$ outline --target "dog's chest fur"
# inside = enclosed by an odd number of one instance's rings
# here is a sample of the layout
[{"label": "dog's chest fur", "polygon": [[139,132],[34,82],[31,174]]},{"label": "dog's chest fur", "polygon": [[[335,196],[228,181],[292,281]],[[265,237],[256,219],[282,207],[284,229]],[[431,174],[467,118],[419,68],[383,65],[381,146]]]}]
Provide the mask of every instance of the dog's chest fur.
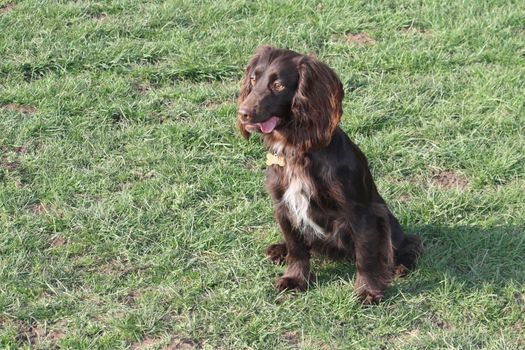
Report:
[{"label": "dog's chest fur", "polygon": [[281,206],[285,206],[289,214],[292,224],[304,234],[313,236],[319,238],[325,237],[325,230],[313,220],[310,212],[311,208],[311,198],[315,195],[313,186],[310,177],[302,171],[292,166],[287,165],[279,172],[283,193],[277,204]]}]

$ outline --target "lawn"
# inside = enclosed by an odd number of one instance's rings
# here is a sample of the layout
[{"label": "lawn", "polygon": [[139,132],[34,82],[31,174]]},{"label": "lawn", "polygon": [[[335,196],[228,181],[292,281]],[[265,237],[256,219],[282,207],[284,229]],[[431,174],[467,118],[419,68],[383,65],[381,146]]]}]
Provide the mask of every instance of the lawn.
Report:
[{"label": "lawn", "polygon": [[[525,349],[525,2],[521,1],[247,1],[74,1],[0,0],[0,349]],[[426,250],[413,274],[394,282],[381,305],[364,308],[353,295],[354,265],[314,258],[315,282],[306,293],[276,293],[272,283],[284,269],[265,260],[264,247],[280,239],[271,204],[263,185],[265,152],[257,136],[245,142],[235,129],[236,99],[244,66],[256,47],[264,43],[314,54],[338,73],[346,90],[342,127],[367,155],[379,190],[408,233],[421,235]]]}]

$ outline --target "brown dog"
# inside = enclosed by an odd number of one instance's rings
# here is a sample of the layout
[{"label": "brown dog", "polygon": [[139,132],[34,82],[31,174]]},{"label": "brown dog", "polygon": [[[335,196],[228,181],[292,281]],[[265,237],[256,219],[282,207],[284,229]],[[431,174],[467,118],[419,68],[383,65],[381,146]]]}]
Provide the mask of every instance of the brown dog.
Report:
[{"label": "brown dog", "polygon": [[404,234],[399,224],[376,189],[365,156],[338,126],[342,112],[343,87],[338,77],[329,67],[315,59],[292,51],[264,46],[259,48],[248,64],[242,84],[239,100],[238,127],[245,138],[256,132],[261,133],[265,145],[268,150],[266,182],[275,206],[275,214],[285,242],[269,246],[266,253],[275,264],[286,261],[288,266],[283,276],[276,280],[276,289],[306,290],[309,281],[310,271],[310,251],[336,258],[355,260],[357,272],[355,287],[358,295],[364,302],[373,303],[381,300],[396,271],[413,268],[422,248],[420,240],[417,236]]}]

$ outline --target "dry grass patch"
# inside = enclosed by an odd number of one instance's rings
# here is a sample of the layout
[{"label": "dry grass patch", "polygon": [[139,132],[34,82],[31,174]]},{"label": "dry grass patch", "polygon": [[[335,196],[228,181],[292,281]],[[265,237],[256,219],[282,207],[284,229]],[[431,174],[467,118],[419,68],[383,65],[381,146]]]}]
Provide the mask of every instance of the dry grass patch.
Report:
[{"label": "dry grass patch", "polygon": [[16,5],[15,3],[9,3],[1,5],[0,6],[0,14],[6,13],[7,12],[13,9]]},{"label": "dry grass patch", "polygon": [[189,350],[196,349],[200,348],[199,344],[192,340],[188,338],[183,337],[175,336],[167,347],[164,348],[164,350]]},{"label": "dry grass patch", "polygon": [[439,187],[446,189],[451,189],[456,188],[462,190],[468,187],[469,183],[468,178],[464,175],[450,170],[448,171],[442,171],[434,175],[433,175],[432,179],[433,183]]},{"label": "dry grass patch", "polygon": [[51,205],[39,203],[40,204],[34,204],[27,207],[27,210],[33,214],[38,215],[39,215],[47,213],[51,210]]},{"label": "dry grass patch", "polygon": [[360,46],[365,46],[374,44],[376,41],[368,34],[364,32],[359,32],[361,33],[350,33],[346,35],[346,42],[350,44],[356,44]]},{"label": "dry grass patch", "polygon": [[34,106],[17,104],[18,103],[10,103],[3,106],[2,107],[3,109],[14,112],[31,115],[36,113],[38,111],[37,110]]}]

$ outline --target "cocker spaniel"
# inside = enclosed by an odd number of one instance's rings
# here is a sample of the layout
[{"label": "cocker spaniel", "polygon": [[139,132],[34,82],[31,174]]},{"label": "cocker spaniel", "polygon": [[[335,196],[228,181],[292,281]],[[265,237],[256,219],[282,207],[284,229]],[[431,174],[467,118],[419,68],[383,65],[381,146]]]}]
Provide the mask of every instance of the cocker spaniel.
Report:
[{"label": "cocker spaniel", "polygon": [[249,61],[241,86],[237,124],[242,135],[247,138],[253,133],[260,133],[268,152],[267,157],[266,184],[275,206],[275,215],[285,242],[270,245],[266,252],[270,260],[276,263],[287,262],[288,266],[283,275],[277,279],[275,285],[278,290],[305,290],[311,278],[309,261],[311,251],[334,258],[356,261],[355,292],[366,303],[376,303],[384,299],[384,291],[395,275],[414,268],[422,249],[420,237],[405,234],[376,188],[365,155],[338,126],[342,113],[343,86],[334,71],[317,59],[288,50],[262,46]]}]

